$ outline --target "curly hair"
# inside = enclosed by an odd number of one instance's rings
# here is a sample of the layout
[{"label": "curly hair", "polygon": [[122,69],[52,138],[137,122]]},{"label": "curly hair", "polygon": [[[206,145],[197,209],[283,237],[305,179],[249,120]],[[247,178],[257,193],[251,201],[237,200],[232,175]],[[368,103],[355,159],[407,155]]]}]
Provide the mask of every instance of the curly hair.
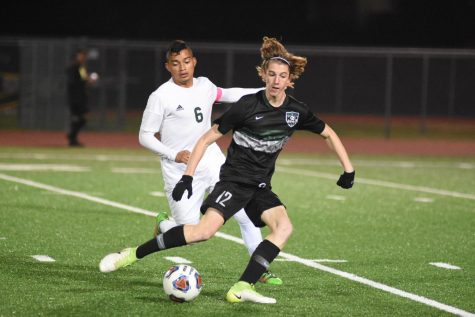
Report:
[{"label": "curly hair", "polygon": [[263,41],[262,45],[260,49],[261,55],[262,60],[261,65],[256,67],[258,74],[264,82],[264,80],[266,71],[271,60],[276,60],[289,66],[290,79],[291,79],[292,84],[289,86],[293,87],[295,79],[296,81],[304,71],[308,60],[304,57],[295,55],[287,51],[283,44],[282,44],[275,38],[271,38],[267,37],[263,37]]}]

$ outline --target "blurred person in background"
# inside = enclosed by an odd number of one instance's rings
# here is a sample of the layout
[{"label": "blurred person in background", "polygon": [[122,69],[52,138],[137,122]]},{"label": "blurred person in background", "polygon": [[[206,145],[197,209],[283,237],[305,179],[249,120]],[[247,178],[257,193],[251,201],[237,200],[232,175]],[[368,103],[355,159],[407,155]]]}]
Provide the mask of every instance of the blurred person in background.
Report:
[{"label": "blurred person in background", "polygon": [[99,79],[96,73],[89,74],[86,65],[87,55],[88,53],[86,49],[78,49],[74,55],[73,62],[66,68],[67,82],[67,94],[70,113],[69,132],[68,130],[67,138],[70,146],[84,146],[78,140],[78,134],[86,124],[86,115],[89,111],[88,102],[88,87]]}]

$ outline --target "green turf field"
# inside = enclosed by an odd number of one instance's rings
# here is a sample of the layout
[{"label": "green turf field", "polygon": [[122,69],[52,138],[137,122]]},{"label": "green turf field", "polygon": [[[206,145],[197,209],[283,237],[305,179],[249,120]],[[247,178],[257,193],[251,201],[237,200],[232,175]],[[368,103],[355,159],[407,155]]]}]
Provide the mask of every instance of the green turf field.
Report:
[{"label": "green turf field", "polygon": [[[99,272],[98,263],[108,253],[139,244],[151,238],[154,218],[146,215],[147,211],[167,210],[158,159],[145,150],[128,151],[124,150],[20,148],[0,148],[0,316],[316,316],[472,316],[475,312],[475,158],[423,157],[352,157],[356,170],[356,186],[348,191],[334,185],[341,170],[334,156],[318,156],[281,154],[272,186],[286,204],[294,225],[294,232],[287,246],[270,268],[284,280],[284,286],[256,285],[259,292],[277,299],[277,305],[229,304],[224,299],[225,293],[240,275],[248,259],[247,250],[231,237],[240,238],[239,229],[234,220],[225,225],[218,236],[205,243],[165,251],[145,258],[133,266],[108,274]],[[205,286],[195,302],[181,304],[173,303],[164,296],[161,283],[162,274],[174,263],[164,257],[173,256],[188,259],[201,272]],[[47,255],[56,261],[42,262],[34,259],[32,255]],[[451,269],[435,266],[429,263],[447,263],[460,269]]]}]

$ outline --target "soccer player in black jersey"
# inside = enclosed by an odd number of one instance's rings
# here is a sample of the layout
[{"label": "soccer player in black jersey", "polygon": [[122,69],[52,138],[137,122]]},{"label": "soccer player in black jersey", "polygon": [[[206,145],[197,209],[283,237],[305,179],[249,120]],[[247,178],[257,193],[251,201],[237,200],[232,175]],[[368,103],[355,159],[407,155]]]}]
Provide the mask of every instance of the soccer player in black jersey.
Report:
[{"label": "soccer player in black jersey", "polygon": [[273,38],[264,37],[261,49],[262,64],[257,68],[259,75],[265,83],[266,89],[255,94],[243,97],[218,119],[214,123],[211,129],[198,140],[189,159],[185,173],[174,189],[172,197],[177,201],[182,199],[186,190],[189,199],[192,194],[192,183],[195,170],[208,146],[228,132],[233,130],[233,136],[225,163],[221,167],[220,180],[202,205],[201,211],[204,215],[197,225],[178,226],[135,248],[129,248],[119,253],[110,254],[102,260],[116,269],[129,265],[151,253],[183,245],[210,239],[230,217],[243,207],[255,226],[268,226],[271,232],[256,248],[238,282],[233,285],[225,297],[230,303],[248,301],[271,304],[277,302],[274,298],[263,296],[254,290],[254,285],[284,247],[292,232],[293,228],[285,207],[276,194],[271,191],[271,179],[274,172],[276,159],[286,142],[296,130],[307,130],[321,135],[335,152],[344,170],[337,182],[342,188],[352,188],[355,172],[344,146],[335,132],[325,123],[313,114],[307,106],[286,93],[286,89],[293,86],[295,81],[303,72],[307,62],[306,58],[294,55],[288,51],[280,42]]}]

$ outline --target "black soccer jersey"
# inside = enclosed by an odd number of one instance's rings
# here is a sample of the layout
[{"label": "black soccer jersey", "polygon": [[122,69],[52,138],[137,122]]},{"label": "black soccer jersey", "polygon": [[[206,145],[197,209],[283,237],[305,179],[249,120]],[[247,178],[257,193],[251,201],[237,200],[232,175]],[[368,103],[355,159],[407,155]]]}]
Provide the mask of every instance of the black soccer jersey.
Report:
[{"label": "black soccer jersey", "polygon": [[325,127],[325,123],[313,114],[308,107],[291,96],[287,96],[282,106],[276,108],[269,103],[265,95],[265,91],[259,91],[258,93],[244,96],[219,118],[213,122],[219,125],[218,131],[223,134],[233,129],[232,141],[228,149],[227,158],[220,171],[220,179],[223,180],[263,187],[269,186],[275,167],[276,160],[283,147],[295,130],[306,130],[320,134]]}]

